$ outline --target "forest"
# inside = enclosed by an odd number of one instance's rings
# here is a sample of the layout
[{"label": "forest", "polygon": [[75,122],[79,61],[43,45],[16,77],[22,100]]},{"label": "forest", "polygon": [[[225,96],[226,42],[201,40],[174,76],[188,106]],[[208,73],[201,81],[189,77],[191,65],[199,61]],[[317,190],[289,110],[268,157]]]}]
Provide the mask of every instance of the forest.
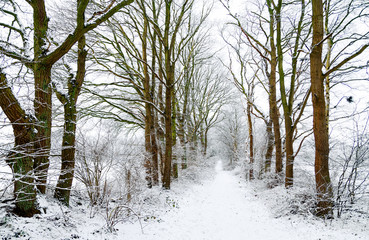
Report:
[{"label": "forest", "polygon": [[[348,222],[369,223],[369,60],[369,2],[365,0],[153,0],[149,1],[139,0],[0,0],[0,229],[2,239],[22,238],[27,239],[114,239],[122,235],[129,222],[144,231],[149,223],[177,227],[169,224],[173,219],[161,220],[163,212],[181,212],[181,199],[189,199],[188,211],[206,211],[203,218],[210,217],[214,209],[228,204],[238,209],[234,214],[241,212],[263,216],[262,212],[249,212],[244,195],[225,184],[229,181],[245,195],[267,202],[265,211],[288,224],[291,218],[303,219],[316,226],[331,221],[332,233]],[[77,232],[69,235],[44,235],[32,231],[51,221],[57,231],[67,227]],[[193,233],[182,239],[226,239],[215,229],[201,237]],[[100,226],[84,236],[77,227],[81,221]],[[350,232],[359,239],[369,233],[361,224]],[[219,199],[214,205],[195,206],[204,200],[198,194]],[[270,236],[255,235],[252,239],[273,239],[273,229]],[[317,236],[317,239],[340,239],[335,235]],[[130,239],[157,239],[131,234]],[[215,219],[227,211],[230,219],[234,217],[226,207]],[[167,239],[180,239],[175,232]],[[245,239],[236,234],[232,239]],[[229,193],[226,199],[220,192]],[[265,219],[265,224],[275,220]],[[204,189],[195,191],[202,184]]]}]

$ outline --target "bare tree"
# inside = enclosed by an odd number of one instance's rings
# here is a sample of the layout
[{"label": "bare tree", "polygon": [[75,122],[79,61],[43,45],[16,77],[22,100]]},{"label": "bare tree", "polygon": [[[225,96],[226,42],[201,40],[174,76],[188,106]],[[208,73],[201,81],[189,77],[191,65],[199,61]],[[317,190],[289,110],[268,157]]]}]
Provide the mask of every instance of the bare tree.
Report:
[{"label": "bare tree", "polygon": [[[250,47],[254,48],[258,55],[265,60],[265,67],[268,80],[268,87],[264,89],[268,92],[269,100],[269,121],[267,122],[267,131],[274,134],[275,158],[275,170],[278,175],[281,175],[283,163],[282,162],[282,143],[281,136],[279,111],[277,103],[276,77],[277,71],[277,50],[275,42],[275,17],[273,8],[276,5],[270,1],[265,1],[268,7],[269,15],[269,21],[263,22],[266,18],[261,15],[261,13],[256,13],[257,22],[252,22],[251,26],[255,25],[255,27],[251,29],[245,28],[240,20],[240,18],[230,11],[230,6],[225,1],[221,1],[223,5],[228,11],[229,15],[234,19],[234,25],[239,29],[246,38],[245,41],[249,43]],[[266,40],[264,44],[258,37],[260,36],[259,31]],[[272,155],[270,146],[267,156],[268,158]],[[264,24],[268,24],[269,31],[263,28]],[[261,5],[258,10],[263,11]],[[251,34],[251,32],[257,32],[257,34]],[[273,127],[273,133],[271,130],[271,124]],[[272,141],[271,136],[268,140]],[[265,161],[269,163],[269,160]],[[266,120],[265,115],[264,118]]]},{"label": "bare tree", "polygon": [[[366,40],[367,32],[357,38],[351,39],[351,41],[340,50],[335,58],[336,65],[330,64],[330,67],[324,74],[322,69],[323,67],[322,53],[324,41],[331,36],[324,37],[324,8],[322,0],[314,0],[312,3],[313,13],[312,17],[313,29],[313,39],[311,52],[310,56],[311,86],[313,106],[314,131],[315,147],[315,167],[316,189],[318,202],[317,205],[317,215],[324,217],[332,217],[333,195],[329,171],[329,141],[327,115],[327,109],[326,96],[324,90],[324,79],[334,72],[338,71],[345,65],[364,52],[369,45],[368,43],[362,44],[360,40]],[[340,23],[331,33],[339,34],[351,24],[356,18],[348,20],[345,18],[338,20]],[[343,56],[349,46],[355,43],[359,43],[355,52],[351,52],[345,57]],[[366,4],[360,2],[356,7],[362,12],[369,8]],[[347,9],[351,8],[353,1],[348,1]],[[343,29],[339,29],[343,25]],[[363,16],[361,13],[359,16]]]},{"label": "bare tree", "polygon": [[[22,216],[31,216],[37,212],[35,202],[36,191],[34,188],[35,176],[38,189],[45,194],[47,174],[49,163],[50,142],[51,128],[51,102],[52,88],[50,84],[51,80],[51,69],[54,64],[69,51],[72,47],[84,34],[100,25],[115,13],[125,6],[133,2],[133,0],[121,1],[115,4],[113,3],[98,13],[94,13],[87,22],[79,17],[76,26],[71,34],[65,37],[65,39],[59,43],[52,45],[51,40],[52,36],[48,36],[49,32],[49,17],[44,0],[34,0],[30,1],[26,1],[27,6],[12,4],[9,11],[2,11],[1,14],[16,16],[15,19],[19,19],[19,15],[26,9],[33,11],[33,18],[31,26],[33,30],[33,46],[19,47],[12,43],[10,38],[1,42],[0,49],[1,55],[10,61],[19,63],[21,68],[28,68],[33,72],[35,94],[34,101],[34,116],[30,116],[23,110],[8,83],[2,69],[1,93],[6,101],[1,101],[1,107],[13,126],[15,138],[22,138],[15,140],[15,150],[18,156],[16,161],[12,160],[7,162],[12,169],[16,178],[14,192],[17,199],[15,212]],[[86,0],[77,1],[77,16],[83,15],[90,1]],[[24,36],[24,29],[15,28],[8,24],[4,23],[8,33],[15,32],[20,36]],[[29,57],[29,52],[33,52],[33,59]],[[25,151],[23,146],[27,146]],[[16,149],[24,149],[19,151]],[[23,180],[23,176],[27,176]]]}]

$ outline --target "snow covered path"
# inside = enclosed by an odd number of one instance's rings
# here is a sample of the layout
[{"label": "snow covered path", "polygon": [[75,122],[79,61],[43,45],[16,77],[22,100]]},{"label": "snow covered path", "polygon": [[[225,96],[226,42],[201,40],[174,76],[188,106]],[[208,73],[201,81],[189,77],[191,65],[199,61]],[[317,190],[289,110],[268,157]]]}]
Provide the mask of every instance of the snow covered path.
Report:
[{"label": "snow covered path", "polygon": [[200,168],[204,178],[200,183],[196,182],[198,174],[191,175],[191,171],[187,171],[182,177],[181,181],[174,181],[172,191],[164,191],[158,187],[147,190],[147,201],[143,207],[142,213],[150,218],[146,221],[142,220],[143,234],[139,222],[122,222],[116,225],[116,231],[112,233],[106,231],[106,223],[101,213],[92,218],[84,206],[76,205],[74,209],[66,208],[62,209],[56,201],[43,198],[41,202],[47,213],[31,218],[23,218],[13,217],[9,219],[4,213],[0,230],[0,239],[63,240],[77,239],[86,240],[216,240],[348,240],[369,240],[369,219],[367,215],[324,221],[307,214],[306,216],[289,214],[288,198],[283,197],[289,194],[283,187],[278,187],[271,190],[254,184],[263,184],[257,181],[249,183],[237,176],[231,171],[224,171],[219,161],[215,169]]},{"label": "snow covered path", "polygon": [[252,190],[246,188],[244,183],[231,172],[222,170],[221,162],[218,162],[216,169],[216,175],[214,179],[192,188],[183,199],[179,201],[179,208],[169,212],[162,217],[162,221],[158,223],[152,223],[144,227],[144,234],[141,233],[139,227],[135,224],[120,229],[118,235],[120,239],[167,240],[255,240],[283,239],[286,240],[338,239],[366,239],[352,233],[349,229],[339,229],[339,232],[321,222],[317,225],[307,224],[302,222],[283,219],[275,219],[265,205],[252,194]]}]

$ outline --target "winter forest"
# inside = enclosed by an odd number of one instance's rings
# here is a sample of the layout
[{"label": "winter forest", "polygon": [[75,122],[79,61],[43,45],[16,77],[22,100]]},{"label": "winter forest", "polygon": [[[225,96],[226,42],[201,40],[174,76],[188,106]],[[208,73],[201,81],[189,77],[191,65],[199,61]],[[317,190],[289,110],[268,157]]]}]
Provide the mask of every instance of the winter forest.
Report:
[{"label": "winter forest", "polygon": [[0,239],[166,239],[170,240],[273,239],[369,239],[369,60],[369,2],[364,0],[50,0],[0,0]]}]

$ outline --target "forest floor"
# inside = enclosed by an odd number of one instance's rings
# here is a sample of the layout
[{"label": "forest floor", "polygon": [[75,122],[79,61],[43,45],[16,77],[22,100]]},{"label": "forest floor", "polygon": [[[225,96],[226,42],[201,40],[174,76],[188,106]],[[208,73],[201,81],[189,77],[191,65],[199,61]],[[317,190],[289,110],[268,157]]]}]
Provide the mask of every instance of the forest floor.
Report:
[{"label": "forest floor", "polygon": [[[154,202],[150,213],[152,217],[145,220],[119,223],[114,227],[116,231],[112,233],[106,231],[103,215],[88,217],[88,211],[82,210],[83,206],[74,205],[71,210],[65,211],[61,214],[60,206],[50,200],[46,201],[48,213],[29,219],[13,217],[0,227],[1,240],[16,239],[26,239],[39,240],[48,239],[61,240],[82,239],[157,240],[256,240],[282,239],[287,240],[319,240],[369,239],[368,218],[357,218],[326,220],[318,219],[313,216],[304,216],[297,214],[277,215],[274,210],[271,203],[279,199],[270,189],[256,189],[255,184],[247,182],[233,171],[227,171],[222,168],[222,161],[217,161],[215,169],[208,169],[203,173],[206,177],[198,181],[177,182],[173,186],[171,191],[164,191],[158,188],[152,193]],[[279,203],[284,210],[285,203]]]},{"label": "forest floor", "polygon": [[337,240],[342,239],[369,239],[369,231],[362,222],[359,228],[357,225],[345,224],[341,221],[336,222],[326,221],[318,219],[304,219],[300,216],[295,216],[295,218],[275,218],[267,205],[246,182],[231,171],[224,171],[220,160],[216,165],[214,178],[204,182],[200,185],[196,185],[187,191],[179,203],[179,208],[163,216],[161,222],[145,226],[142,234],[137,230],[140,228],[127,225],[120,230],[122,239],[173,240],[250,240],[273,240],[277,239],[292,240],[326,240],[333,239]]}]

